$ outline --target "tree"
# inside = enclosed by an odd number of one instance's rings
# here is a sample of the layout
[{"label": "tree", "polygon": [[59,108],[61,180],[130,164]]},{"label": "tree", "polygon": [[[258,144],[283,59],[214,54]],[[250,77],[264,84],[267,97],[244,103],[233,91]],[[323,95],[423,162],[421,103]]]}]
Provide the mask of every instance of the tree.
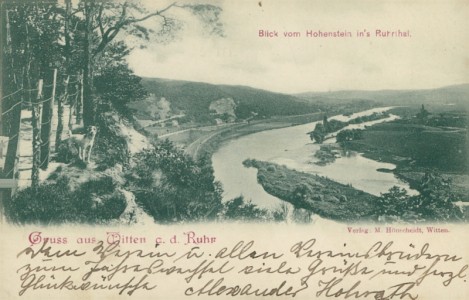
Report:
[{"label": "tree", "polygon": [[316,143],[320,144],[324,141],[326,134],[324,127],[322,123],[317,123],[314,130],[311,132],[310,133],[310,139],[316,141]]},{"label": "tree", "polygon": [[430,114],[425,108],[423,103],[419,112],[420,113],[417,113],[416,117],[421,121],[419,122],[424,123],[427,118]]},{"label": "tree", "polygon": [[85,17],[84,28],[83,63],[83,67],[84,101],[83,105],[84,125],[86,127],[94,123],[95,108],[95,92],[93,79],[94,73],[93,68],[96,62],[105,51],[109,45],[113,42],[120,32],[125,31],[130,34],[148,39],[152,31],[138,24],[150,18],[159,18],[161,21],[160,33],[165,34],[180,29],[177,20],[169,16],[169,11],[176,8],[185,9],[190,11],[207,25],[212,34],[223,35],[221,23],[219,22],[220,8],[212,5],[180,5],[175,2],[159,10],[152,12],[148,12],[137,1],[104,2],[97,2],[93,0],[82,0],[78,9],[82,11]]},{"label": "tree", "polygon": [[357,129],[344,129],[337,134],[336,139],[337,143],[341,143],[354,140],[361,139],[363,135],[363,130]]},{"label": "tree", "polygon": [[454,206],[455,197],[451,190],[452,183],[450,179],[445,178],[438,173],[431,172],[427,172],[422,178],[419,183],[417,189],[421,194],[417,197],[416,208],[423,217],[428,220],[449,220],[462,218],[462,214],[458,207]]},{"label": "tree", "polygon": [[133,74],[126,64],[122,63],[117,65],[111,65],[100,72],[102,73],[96,76],[94,82],[96,88],[96,92],[100,97],[102,105],[110,105],[119,113],[123,116],[130,118],[130,112],[127,106],[129,102],[143,99],[147,94],[141,83],[141,78]]},{"label": "tree", "polygon": [[381,194],[376,202],[375,215],[396,218],[401,218],[407,221],[421,221],[425,220],[442,221],[457,220],[463,218],[463,213],[452,203],[455,199],[451,191],[451,181],[436,173],[428,172],[422,177],[416,188],[421,194],[414,196],[408,196],[406,190],[394,186],[386,193]]},{"label": "tree", "polygon": [[8,9],[1,9],[2,19],[6,22],[2,27],[2,38],[1,42],[4,46],[2,68],[2,89],[4,93],[2,96],[0,105],[2,106],[0,110],[1,114],[0,131],[0,135],[8,135],[9,139],[7,153],[2,174],[0,174],[2,178],[15,178],[14,172],[18,147],[22,103],[25,102],[23,98],[25,94],[23,91],[22,75],[18,75],[17,61],[18,57],[14,47],[11,32],[11,23]]},{"label": "tree", "polygon": [[[12,2],[5,3],[7,30],[7,48],[4,52],[6,60],[10,62],[10,68],[7,73],[12,74],[13,80],[6,82],[8,86],[16,85],[15,90],[24,92],[16,97],[15,116],[10,124],[12,129],[11,133],[19,128],[21,103],[32,104],[33,114],[32,120],[33,130],[33,168],[32,177],[33,185],[37,184],[39,168],[44,160],[41,159],[41,149],[46,147],[49,140],[50,130],[46,130],[41,136],[41,127],[50,123],[51,119],[51,102],[53,90],[52,81],[52,66],[61,60],[58,42],[60,35],[60,16],[54,11],[58,3],[52,2],[39,2],[19,4]],[[8,169],[12,171],[14,167],[14,160],[12,156],[16,155],[17,139],[9,145]],[[41,106],[45,106],[44,113],[41,117]],[[42,81],[44,89],[38,93]]]},{"label": "tree", "polygon": [[324,129],[327,133],[328,132],[330,131],[329,123],[327,117],[327,115],[324,115],[323,119],[323,123]]},{"label": "tree", "polygon": [[404,213],[402,210],[406,205],[409,199],[409,197],[406,190],[402,188],[396,187],[398,186],[394,186],[387,192],[382,194],[377,200],[375,204],[375,214],[378,216],[384,216],[388,217],[393,216],[393,217],[400,216]]},{"label": "tree", "polygon": [[63,50],[65,59],[65,67],[64,65],[65,72],[68,76],[65,77],[63,81],[64,88],[62,94],[58,97],[57,106],[57,120],[58,120],[56,132],[55,145],[56,149],[59,149],[62,141],[62,136],[64,125],[64,104],[66,103],[68,96],[68,86],[70,81],[71,67],[72,48],[71,43],[71,31],[72,5],[71,0],[65,0],[66,7],[64,13],[64,33],[65,45]]}]

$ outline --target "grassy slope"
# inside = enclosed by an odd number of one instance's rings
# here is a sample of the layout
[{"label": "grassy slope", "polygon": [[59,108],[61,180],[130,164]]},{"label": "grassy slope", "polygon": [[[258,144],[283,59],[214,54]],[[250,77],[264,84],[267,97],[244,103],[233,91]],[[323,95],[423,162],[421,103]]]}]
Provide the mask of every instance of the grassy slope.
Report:
[{"label": "grassy slope", "polygon": [[254,167],[258,169],[258,181],[268,193],[293,204],[297,208],[302,208],[310,210],[323,217],[338,220],[350,221],[359,220],[363,221],[371,217],[373,213],[373,202],[377,197],[362,191],[357,190],[350,186],[341,184],[321,176],[299,172],[272,163],[253,160],[246,160],[245,165],[249,167]]}]

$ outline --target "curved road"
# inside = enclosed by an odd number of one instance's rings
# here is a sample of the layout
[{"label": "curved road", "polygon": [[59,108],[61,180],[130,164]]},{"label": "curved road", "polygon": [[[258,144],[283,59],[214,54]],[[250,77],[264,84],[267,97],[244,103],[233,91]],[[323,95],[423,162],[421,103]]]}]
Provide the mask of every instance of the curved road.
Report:
[{"label": "curved road", "polygon": [[199,158],[200,152],[200,151],[205,144],[214,137],[228,130],[238,126],[246,125],[245,123],[239,124],[240,123],[236,123],[234,124],[230,124],[230,126],[225,126],[222,128],[217,129],[213,132],[199,138],[190,144],[185,148],[185,152],[189,155],[196,160]]}]

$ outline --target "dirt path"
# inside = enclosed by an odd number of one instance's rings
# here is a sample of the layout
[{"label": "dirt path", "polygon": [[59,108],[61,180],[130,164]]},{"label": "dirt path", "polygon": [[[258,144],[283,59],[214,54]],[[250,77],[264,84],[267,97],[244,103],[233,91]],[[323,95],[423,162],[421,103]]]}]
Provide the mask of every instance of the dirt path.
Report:
[{"label": "dirt path", "polygon": [[[21,114],[21,118],[19,146],[19,157],[18,168],[19,172],[18,181],[18,186],[22,189],[31,185],[32,159],[33,158],[32,137],[32,124],[31,126],[32,116],[30,110],[22,110]],[[55,138],[58,120],[57,115],[57,104],[54,108],[52,120],[52,132],[50,141],[51,149],[51,154],[55,148]],[[67,125],[69,121],[69,105],[64,105],[64,128],[62,136],[63,139],[68,138],[68,129]],[[51,164],[48,170],[45,171],[41,170],[40,177],[41,179],[45,179],[49,173],[59,165],[55,164]]]}]

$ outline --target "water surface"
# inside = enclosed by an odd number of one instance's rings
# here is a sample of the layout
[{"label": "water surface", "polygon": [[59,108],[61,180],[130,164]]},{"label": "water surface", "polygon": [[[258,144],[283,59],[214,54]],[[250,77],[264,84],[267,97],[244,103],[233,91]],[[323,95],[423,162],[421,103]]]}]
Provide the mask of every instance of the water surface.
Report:
[{"label": "water surface", "polygon": [[[394,169],[395,165],[368,159],[352,151],[349,155],[337,159],[334,163],[324,166],[319,166],[313,163],[316,159],[313,155],[321,146],[313,143],[307,133],[313,130],[317,121],[307,124],[255,133],[232,140],[223,145],[212,157],[215,178],[222,183],[224,191],[223,200],[229,200],[241,195],[263,208],[270,208],[277,207],[282,201],[266,192],[257,181],[257,169],[244,167],[242,162],[247,159],[254,159],[276,163],[303,172],[325,176],[335,181],[345,184],[350,184],[356,188],[375,195],[385,192],[395,185],[407,189],[411,195],[417,192],[410,189],[407,184],[401,181],[391,173],[384,173],[376,170],[381,168]],[[372,109],[354,114],[348,117],[341,115],[330,118],[345,121],[361,116],[389,110],[391,107]],[[364,126],[392,120],[398,117],[392,115],[388,118],[349,126],[346,128],[364,128]],[[333,138],[327,142],[334,142],[336,138]]]}]

